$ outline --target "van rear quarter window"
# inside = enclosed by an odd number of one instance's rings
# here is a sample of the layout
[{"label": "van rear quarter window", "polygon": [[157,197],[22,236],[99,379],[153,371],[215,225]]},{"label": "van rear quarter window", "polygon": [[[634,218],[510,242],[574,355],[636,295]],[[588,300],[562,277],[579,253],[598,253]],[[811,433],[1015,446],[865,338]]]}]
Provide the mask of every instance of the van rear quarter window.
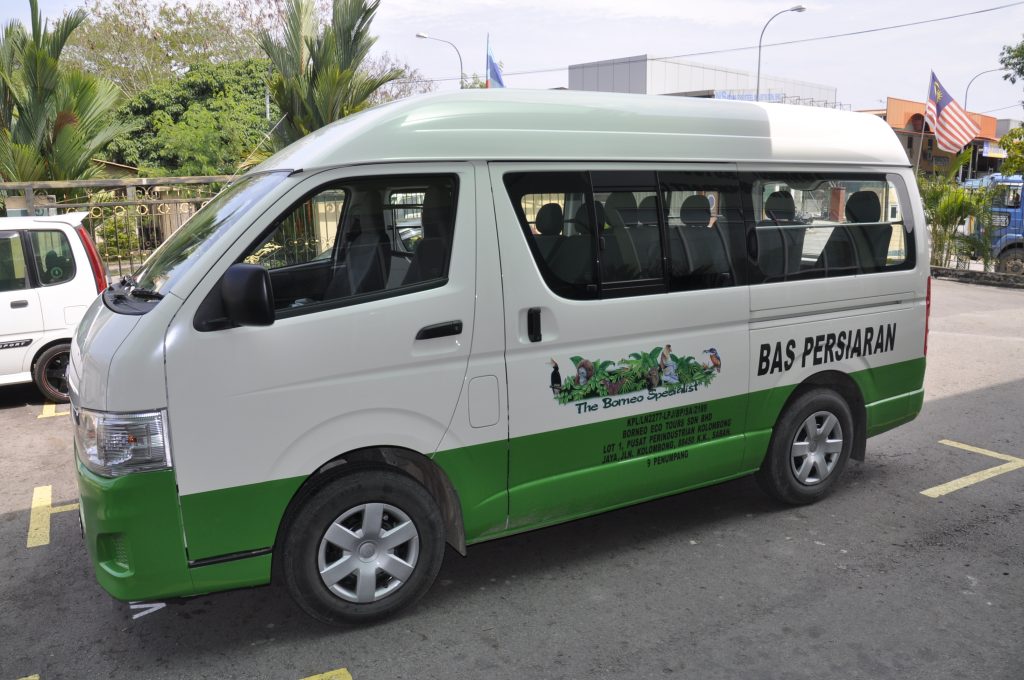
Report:
[{"label": "van rear quarter window", "polygon": [[756,247],[754,277],[765,283],[812,278],[837,277],[910,269],[914,266],[913,233],[909,230],[900,199],[892,178],[881,175],[850,176],[801,173],[762,173],[750,180],[755,221]]}]

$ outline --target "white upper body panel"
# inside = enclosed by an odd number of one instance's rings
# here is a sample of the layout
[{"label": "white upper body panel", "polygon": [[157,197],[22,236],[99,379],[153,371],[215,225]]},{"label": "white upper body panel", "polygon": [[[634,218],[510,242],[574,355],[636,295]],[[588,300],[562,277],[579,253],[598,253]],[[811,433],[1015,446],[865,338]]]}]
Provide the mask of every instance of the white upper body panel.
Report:
[{"label": "white upper body panel", "polygon": [[352,115],[316,131],[265,161],[256,170],[288,169],[295,170],[361,163],[424,160],[556,160],[738,162],[775,162],[909,167],[907,156],[893,131],[878,116],[811,107],[662,96],[563,91],[499,90],[467,90],[408,98]]}]

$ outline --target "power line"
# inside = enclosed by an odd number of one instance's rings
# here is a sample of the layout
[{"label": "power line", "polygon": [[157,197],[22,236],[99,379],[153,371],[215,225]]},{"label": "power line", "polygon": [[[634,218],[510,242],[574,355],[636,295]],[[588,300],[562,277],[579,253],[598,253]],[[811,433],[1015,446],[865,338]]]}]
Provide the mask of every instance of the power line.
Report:
[{"label": "power line", "polygon": [[980,113],[990,113],[1004,110],[1012,108],[1019,108],[1024,106],[1021,102],[1017,102],[1017,103],[1006,106],[988,110],[987,110]]},{"label": "power line", "polygon": [[[763,44],[763,47],[770,47],[783,46],[872,33],[929,24],[992,12],[1017,6],[1024,5],[1024,0],[979,10],[918,21],[879,27],[844,33],[813,37],[774,43]],[[757,44],[752,46],[738,47],[690,53],[661,57],[650,57],[651,60],[666,60],[729,53],[757,49]],[[504,73],[504,76],[530,75],[565,71],[567,67],[548,68]],[[397,82],[414,83],[458,81],[460,78],[448,77],[429,79],[403,80]]]}]

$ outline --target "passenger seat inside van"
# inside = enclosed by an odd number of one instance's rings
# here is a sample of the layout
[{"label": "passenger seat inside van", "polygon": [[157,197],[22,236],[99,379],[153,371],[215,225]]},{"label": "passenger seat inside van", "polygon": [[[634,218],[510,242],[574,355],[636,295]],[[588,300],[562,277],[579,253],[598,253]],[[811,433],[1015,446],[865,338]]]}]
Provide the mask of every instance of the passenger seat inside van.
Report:
[{"label": "passenger seat inside van", "polygon": [[[688,269],[687,278],[700,287],[716,287],[731,282],[731,269],[725,243],[721,229],[709,226],[712,218],[710,201],[705,195],[693,194],[685,199],[680,208],[680,221],[683,225],[675,227],[677,247],[681,246],[683,257]],[[673,262],[680,260],[673,251]]]},{"label": "passenger seat inside van", "polygon": [[789,191],[776,191],[769,195],[764,204],[765,219],[756,226],[758,261],[758,265],[767,281],[782,280],[799,275],[801,269],[804,234],[804,228],[792,228],[797,224],[796,217],[795,202]]},{"label": "passenger seat inside van", "polygon": [[447,272],[450,247],[452,223],[452,197],[450,189],[439,186],[432,186],[426,190],[423,203],[421,216],[422,238],[417,245],[402,285],[408,285],[443,277]]},{"label": "passenger seat inside van", "polygon": [[385,288],[389,273],[391,258],[390,244],[387,236],[380,197],[374,189],[356,194],[349,209],[344,213],[340,237],[342,241],[337,262],[332,277],[325,290],[323,299],[329,300],[381,290]]}]

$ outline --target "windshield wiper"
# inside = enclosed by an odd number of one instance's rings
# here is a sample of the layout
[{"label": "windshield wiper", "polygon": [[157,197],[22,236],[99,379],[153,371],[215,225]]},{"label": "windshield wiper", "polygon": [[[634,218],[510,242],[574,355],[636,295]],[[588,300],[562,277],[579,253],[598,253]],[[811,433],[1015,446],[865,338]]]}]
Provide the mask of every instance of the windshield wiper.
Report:
[{"label": "windshield wiper", "polygon": [[135,297],[150,300],[158,300],[163,299],[164,295],[158,292],[151,290],[135,287],[133,287],[129,294]]}]

